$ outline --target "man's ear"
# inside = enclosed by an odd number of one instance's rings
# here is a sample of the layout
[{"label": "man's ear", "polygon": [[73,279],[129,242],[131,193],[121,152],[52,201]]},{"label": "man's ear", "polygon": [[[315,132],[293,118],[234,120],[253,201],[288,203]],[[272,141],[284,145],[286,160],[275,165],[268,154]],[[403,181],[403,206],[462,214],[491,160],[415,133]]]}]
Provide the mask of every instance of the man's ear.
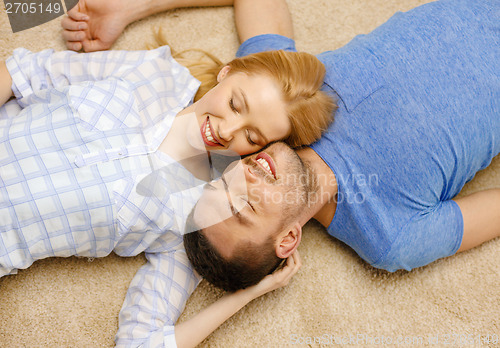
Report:
[{"label": "man's ear", "polygon": [[220,82],[226,77],[230,70],[231,69],[230,66],[226,65],[220,70],[217,76],[217,82]]},{"label": "man's ear", "polygon": [[299,222],[295,222],[294,224],[278,236],[276,247],[276,255],[280,258],[284,259],[291,255],[297,248],[301,240],[302,230],[301,226]]}]

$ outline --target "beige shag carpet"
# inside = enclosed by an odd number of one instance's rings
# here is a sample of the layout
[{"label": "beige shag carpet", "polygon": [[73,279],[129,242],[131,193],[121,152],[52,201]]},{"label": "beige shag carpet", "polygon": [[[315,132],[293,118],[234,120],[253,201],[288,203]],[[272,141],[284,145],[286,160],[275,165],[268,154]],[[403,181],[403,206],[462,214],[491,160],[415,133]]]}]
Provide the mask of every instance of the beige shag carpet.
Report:
[{"label": "beige shag carpet", "polygon": [[[393,274],[371,268],[344,245],[328,236],[320,226],[311,222],[306,229],[300,249],[304,266],[287,287],[253,301],[204,341],[201,347],[310,347],[342,345],[364,347],[401,343],[411,346],[453,347],[495,346],[482,340],[489,335],[500,335],[500,238],[471,251],[444,259],[411,272],[397,272]],[[117,317],[129,283],[136,271],[145,261],[142,255],[132,258],[122,258],[112,255],[102,259],[55,258],[38,261],[30,268],[0,279],[0,347],[112,347],[118,323]],[[358,34],[370,32],[397,11],[405,11],[428,1],[422,0],[288,0],[293,18],[298,49],[314,53],[341,47]],[[175,49],[200,48],[213,53],[226,62],[232,58],[238,46],[231,7],[177,10],[156,15],[129,26],[113,48],[118,49],[145,49],[145,42],[153,42],[153,30],[160,26],[164,28],[170,43]],[[11,32],[4,6],[0,10],[0,58],[5,59],[14,48],[22,46],[35,51],[47,48],[64,49],[59,19],[16,34]],[[189,301],[180,320],[184,320],[221,296],[220,292],[203,281]],[[489,168],[480,173],[460,194],[467,194],[484,188],[500,187],[500,158],[496,158]]]}]

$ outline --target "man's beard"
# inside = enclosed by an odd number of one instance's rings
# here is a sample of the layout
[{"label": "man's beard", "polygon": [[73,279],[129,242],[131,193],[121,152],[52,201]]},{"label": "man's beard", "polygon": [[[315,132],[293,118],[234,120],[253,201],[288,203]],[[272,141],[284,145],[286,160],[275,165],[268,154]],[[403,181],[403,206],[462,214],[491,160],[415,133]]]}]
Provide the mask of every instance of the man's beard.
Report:
[{"label": "man's beard", "polygon": [[311,201],[310,197],[317,193],[318,189],[318,184],[316,174],[310,165],[302,160],[296,153],[295,155],[297,160],[293,162],[292,167],[290,172],[295,173],[300,173],[293,184],[300,192],[301,199],[303,203],[300,208],[303,209],[304,205],[305,206],[309,207]]},{"label": "man's beard", "polygon": [[295,201],[287,202],[284,206],[284,215],[287,215],[287,220],[294,219],[300,215],[304,208],[309,208],[311,204],[311,197],[315,197],[319,186],[315,171],[313,169],[308,163],[303,161],[293,150],[287,160],[287,170],[281,179],[285,188],[284,191],[296,197]]}]

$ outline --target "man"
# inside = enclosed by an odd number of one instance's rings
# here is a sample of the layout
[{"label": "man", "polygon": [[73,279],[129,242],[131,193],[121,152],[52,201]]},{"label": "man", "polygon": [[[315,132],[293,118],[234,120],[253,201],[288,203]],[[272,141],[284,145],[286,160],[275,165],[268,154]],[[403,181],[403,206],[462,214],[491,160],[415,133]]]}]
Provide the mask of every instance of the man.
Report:
[{"label": "man", "polygon": [[[445,1],[427,4],[406,13],[396,15],[369,35],[358,37],[341,49],[318,55],[328,69],[324,88],[337,97],[339,106],[334,123],[320,141],[296,153],[311,169],[318,187],[312,191],[302,190],[305,196],[291,202],[285,198],[290,173],[296,174],[301,162],[281,146],[275,145],[244,161],[243,168],[247,189],[227,173],[228,200],[223,185],[214,185],[221,193],[210,203],[213,210],[232,209],[235,217],[183,237],[189,258],[199,273],[218,286],[232,290],[255,283],[279,261],[294,252],[300,242],[302,225],[313,217],[328,229],[328,233],[352,247],[358,255],[375,267],[388,270],[411,269],[474,247],[500,235],[500,188],[475,193],[463,198],[454,198],[476,172],[486,167],[500,151],[500,38],[498,34],[500,19],[500,5],[493,1]],[[239,56],[266,49],[294,49],[293,41],[283,37],[263,35],[250,38],[239,49]],[[248,205],[240,211],[230,208],[240,196]],[[197,210],[207,208],[202,199]],[[266,250],[274,259],[263,255]],[[199,219],[205,227],[210,224]]]}]

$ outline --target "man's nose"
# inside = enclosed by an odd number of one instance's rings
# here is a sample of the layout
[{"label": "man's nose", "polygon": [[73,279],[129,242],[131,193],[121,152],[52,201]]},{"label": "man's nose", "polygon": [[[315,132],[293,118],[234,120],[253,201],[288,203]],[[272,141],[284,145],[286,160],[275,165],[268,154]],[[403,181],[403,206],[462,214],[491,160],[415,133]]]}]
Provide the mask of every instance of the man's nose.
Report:
[{"label": "man's nose", "polygon": [[239,160],[230,164],[226,170],[223,175],[230,190],[234,192],[246,191],[245,167],[241,160]]},{"label": "man's nose", "polygon": [[224,120],[224,121],[220,123],[218,131],[220,138],[227,142],[230,142],[234,138],[236,134],[244,128],[244,124],[243,121],[232,119],[234,120]]},{"label": "man's nose", "polygon": [[233,162],[224,172],[223,176],[225,184],[228,196],[233,205],[238,205],[237,210],[239,211],[240,206],[239,205],[240,199],[237,198],[243,195],[248,195],[248,187],[245,176],[245,169],[246,169],[241,160]]},{"label": "man's nose", "polygon": [[249,164],[243,163],[245,161],[239,160],[235,161],[229,165],[223,174],[229,186],[233,188],[236,191],[246,191],[249,184],[257,183],[260,178],[255,172]]}]

